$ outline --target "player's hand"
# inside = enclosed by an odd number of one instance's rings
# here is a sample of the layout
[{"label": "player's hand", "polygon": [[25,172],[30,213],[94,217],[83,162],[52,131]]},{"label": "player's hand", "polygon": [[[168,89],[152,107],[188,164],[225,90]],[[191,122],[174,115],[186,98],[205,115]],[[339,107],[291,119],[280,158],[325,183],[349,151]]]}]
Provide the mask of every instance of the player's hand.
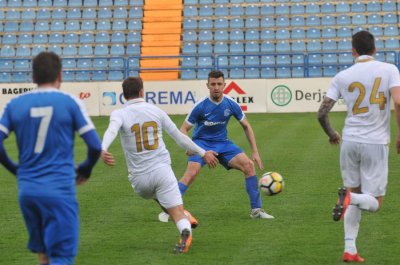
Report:
[{"label": "player's hand", "polygon": [[102,150],[101,154],[101,158],[106,165],[113,166],[115,165],[115,160],[112,154],[113,153],[108,152],[104,150]]},{"label": "player's hand", "polygon": [[333,135],[331,135],[329,139],[329,143],[333,145],[337,145],[340,144],[341,140],[341,137],[339,133],[335,131]]},{"label": "player's hand", "polygon": [[76,184],[77,185],[81,185],[87,182],[90,176],[90,172],[89,175],[83,173],[79,171],[79,167],[76,167],[75,170],[76,178],[75,176]]},{"label": "player's hand", "polygon": [[252,154],[252,159],[257,165],[260,170],[263,170],[264,168],[263,164],[261,160],[258,152],[256,152]]},{"label": "player's hand", "polygon": [[218,164],[219,162],[217,156],[219,154],[214,151],[210,150],[208,152],[207,150],[202,158],[207,163],[210,168],[215,168]]}]

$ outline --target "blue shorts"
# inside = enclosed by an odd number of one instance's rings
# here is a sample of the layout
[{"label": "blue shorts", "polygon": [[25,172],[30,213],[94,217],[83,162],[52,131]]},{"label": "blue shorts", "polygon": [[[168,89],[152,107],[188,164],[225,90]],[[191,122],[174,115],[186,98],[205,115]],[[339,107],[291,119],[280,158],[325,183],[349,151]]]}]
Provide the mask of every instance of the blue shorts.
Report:
[{"label": "blue shorts", "polygon": [[79,236],[79,211],[78,204],[75,198],[60,198],[46,197],[20,196],[19,201],[20,207],[29,235],[28,249],[35,253],[39,252],[44,253],[51,258],[68,258],[72,259],[77,255]]},{"label": "blue shorts", "polygon": [[[218,153],[218,159],[221,164],[227,169],[231,169],[232,168],[228,165],[230,160],[240,153],[243,153],[242,149],[241,149],[231,141],[229,140],[215,142],[197,139],[192,140],[206,151],[212,150]],[[195,162],[200,163],[202,167],[206,164],[202,158],[197,155],[193,155],[189,157],[188,161],[191,162]]]}]

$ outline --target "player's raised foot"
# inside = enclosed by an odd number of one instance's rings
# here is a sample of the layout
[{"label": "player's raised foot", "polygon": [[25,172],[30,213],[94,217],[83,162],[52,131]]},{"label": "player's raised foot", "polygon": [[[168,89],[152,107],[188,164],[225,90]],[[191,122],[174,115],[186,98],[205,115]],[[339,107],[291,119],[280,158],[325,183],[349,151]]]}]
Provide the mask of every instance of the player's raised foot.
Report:
[{"label": "player's raised foot", "polygon": [[350,194],[345,187],[341,187],[338,191],[338,199],[336,204],[332,212],[333,219],[334,221],[338,221],[342,219],[348,206],[350,202]]},{"label": "player's raised foot", "polygon": [[344,252],[343,257],[344,258],[342,258],[344,262],[364,262],[364,258],[362,258],[362,257],[357,254],[359,253],[353,254],[351,254],[347,252]]},{"label": "player's raised foot", "polygon": [[159,221],[161,222],[165,222],[165,223],[169,221],[169,214],[168,214],[163,211],[164,212],[161,212],[158,216]]},{"label": "player's raised foot", "polygon": [[193,229],[197,227],[199,224],[197,220],[189,211],[185,210],[184,211],[185,215],[188,217],[190,222],[191,226]]},{"label": "player's raised foot", "polygon": [[175,248],[175,252],[176,254],[185,253],[189,250],[191,244],[192,238],[191,232],[187,229],[184,229],[181,234],[181,236],[179,242],[176,246]]},{"label": "player's raised foot", "polygon": [[273,216],[268,214],[261,208],[256,208],[258,209],[252,209],[251,212],[250,217],[254,219],[271,219],[275,218]]}]

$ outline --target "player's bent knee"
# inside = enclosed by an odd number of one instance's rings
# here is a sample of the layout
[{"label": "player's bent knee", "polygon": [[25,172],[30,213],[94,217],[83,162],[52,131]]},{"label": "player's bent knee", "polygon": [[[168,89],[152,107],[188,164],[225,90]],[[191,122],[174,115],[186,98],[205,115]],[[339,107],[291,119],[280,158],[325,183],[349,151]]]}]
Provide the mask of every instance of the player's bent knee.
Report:
[{"label": "player's bent knee", "polygon": [[246,176],[254,176],[255,174],[254,163],[250,159],[246,159],[248,160],[244,163],[243,164],[242,169],[243,167],[242,171],[244,172]]}]

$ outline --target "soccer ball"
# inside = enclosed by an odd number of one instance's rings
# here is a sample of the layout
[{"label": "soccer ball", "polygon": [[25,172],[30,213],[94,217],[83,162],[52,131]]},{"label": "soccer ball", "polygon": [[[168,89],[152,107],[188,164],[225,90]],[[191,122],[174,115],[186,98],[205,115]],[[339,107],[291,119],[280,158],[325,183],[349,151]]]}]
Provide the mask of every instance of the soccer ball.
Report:
[{"label": "soccer ball", "polygon": [[266,195],[270,196],[278,194],[283,190],[284,186],[284,182],[283,178],[279,173],[275,172],[268,172],[263,174],[261,178],[259,180],[259,186],[261,191]]}]

